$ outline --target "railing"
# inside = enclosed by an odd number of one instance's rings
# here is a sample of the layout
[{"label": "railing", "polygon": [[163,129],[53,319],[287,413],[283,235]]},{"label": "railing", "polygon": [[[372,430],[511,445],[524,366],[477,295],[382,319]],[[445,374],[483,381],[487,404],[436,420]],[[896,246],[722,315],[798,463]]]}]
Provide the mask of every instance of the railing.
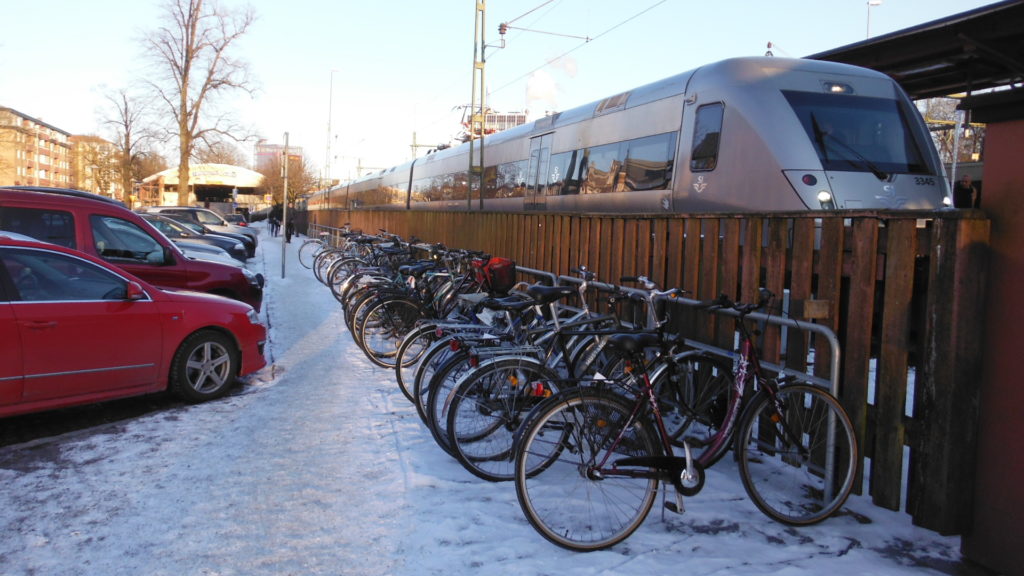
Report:
[{"label": "railing", "polygon": [[[839,397],[854,421],[863,455],[862,486],[878,506],[910,513],[917,524],[947,534],[964,532],[971,521],[978,406],[977,376],[980,372],[980,326],[988,258],[989,221],[972,212],[901,213],[664,215],[613,216],[536,213],[412,212],[355,212],[336,212],[324,223],[324,213],[310,213],[323,226],[346,222],[370,232],[382,228],[398,234],[512,258],[525,267],[562,274],[583,263],[603,281],[615,282],[623,275],[646,275],[663,287],[683,287],[694,300],[710,300],[722,292],[741,301],[754,301],[761,286],[786,297],[792,318],[833,331],[843,351],[841,361],[833,363],[831,349],[812,332],[769,327],[764,330],[762,356],[780,369],[791,370],[831,383],[837,380],[832,371],[838,366]],[[677,324],[694,343],[732,351],[736,330],[731,317],[683,309]]]}]

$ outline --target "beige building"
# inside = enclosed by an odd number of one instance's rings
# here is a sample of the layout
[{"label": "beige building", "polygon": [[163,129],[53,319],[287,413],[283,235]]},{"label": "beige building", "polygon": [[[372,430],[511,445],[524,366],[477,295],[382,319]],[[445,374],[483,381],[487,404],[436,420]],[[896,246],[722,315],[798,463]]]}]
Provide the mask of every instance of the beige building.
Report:
[{"label": "beige building", "polygon": [[0,185],[14,185],[68,187],[71,185],[70,171],[71,144],[70,140],[71,134],[37,119],[10,108],[0,106]]},{"label": "beige building", "polygon": [[72,135],[70,139],[72,146],[70,180],[70,187],[77,189],[125,201],[121,179],[120,152],[114,144],[100,137],[91,135]]}]

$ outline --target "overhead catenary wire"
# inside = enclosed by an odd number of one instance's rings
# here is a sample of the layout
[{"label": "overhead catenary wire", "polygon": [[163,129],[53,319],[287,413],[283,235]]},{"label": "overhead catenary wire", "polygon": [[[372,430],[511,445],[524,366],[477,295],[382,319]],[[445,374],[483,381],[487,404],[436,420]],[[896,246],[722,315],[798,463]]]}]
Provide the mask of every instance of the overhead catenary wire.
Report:
[{"label": "overhead catenary wire", "polygon": [[567,51],[526,72],[504,84],[496,88],[489,91],[491,94],[496,93],[514,84],[536,72],[558,61],[586,45],[608,34],[635,19],[654,9],[658,6],[668,1],[666,0],[659,0],[659,1],[629,17],[621,21],[591,38],[589,38]]}]

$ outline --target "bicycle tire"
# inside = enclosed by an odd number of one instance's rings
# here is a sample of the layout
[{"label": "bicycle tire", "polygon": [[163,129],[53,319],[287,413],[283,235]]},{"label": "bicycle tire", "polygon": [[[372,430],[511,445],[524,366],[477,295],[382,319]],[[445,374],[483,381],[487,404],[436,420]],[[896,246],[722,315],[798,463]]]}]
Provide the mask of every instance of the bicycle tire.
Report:
[{"label": "bicycle tire", "polygon": [[643,522],[655,501],[659,483],[658,479],[608,475],[601,477],[589,472],[591,464],[604,457],[608,442],[622,434],[624,441],[616,445],[616,453],[610,456],[609,462],[624,457],[661,456],[657,432],[648,420],[630,421],[633,405],[613,394],[577,388],[554,397],[559,400],[544,404],[544,410],[530,421],[523,434],[516,457],[515,482],[518,501],[529,522],[545,538],[558,546],[577,551],[595,551],[613,546],[631,535]]},{"label": "bicycle tire", "polygon": [[416,367],[432,343],[438,339],[436,325],[431,323],[421,325],[407,333],[399,346],[395,361],[395,372],[396,382],[404,396],[411,402],[416,402],[413,393],[413,385]]},{"label": "bicycle tire", "polygon": [[405,298],[387,298],[370,308],[362,319],[358,330],[359,344],[369,360],[378,366],[385,368],[393,368],[397,357],[398,347],[403,338],[422,317],[422,310],[416,302]]},{"label": "bicycle tire", "polygon": [[493,482],[513,480],[514,476],[514,447],[519,426],[536,405],[558,390],[557,374],[533,357],[500,357],[486,362],[459,380],[451,394],[451,399],[447,412],[447,424],[448,444],[453,455],[469,472],[482,479]]},{"label": "bicycle tire", "polygon": [[[736,450],[741,478],[745,489],[756,506],[769,517],[784,524],[802,526],[818,523],[839,510],[852,490],[857,468],[858,450],[853,426],[846,412],[833,396],[821,388],[807,384],[791,384],[780,387],[775,399],[763,390],[756,396],[744,414],[736,436]],[[830,460],[834,463],[830,482],[826,473]],[[829,449],[829,430],[833,431],[834,445]],[[800,449],[792,443],[791,439],[800,439]],[[782,407],[782,414],[776,409],[777,405]]]},{"label": "bicycle tire", "polygon": [[323,241],[319,239],[308,239],[299,247],[298,254],[298,259],[300,263],[304,268],[308,269],[312,268],[314,258],[318,253],[324,249],[325,245]]},{"label": "bicycle tire", "polygon": [[726,424],[731,420],[735,423],[739,418],[739,407],[729,405],[735,381],[731,362],[705,354],[698,354],[678,360],[675,366],[664,365],[665,369],[652,369],[652,384],[658,397],[667,432],[676,446],[688,445],[694,458],[706,469],[719,461],[732,445],[732,437],[736,427]]},{"label": "bicycle tire", "polygon": [[430,383],[434,373],[449,357],[455,353],[451,348],[452,335],[445,335],[434,342],[428,347],[416,368],[413,381],[413,391],[414,405],[417,409],[417,413],[425,425],[429,426],[429,418],[427,414]]}]

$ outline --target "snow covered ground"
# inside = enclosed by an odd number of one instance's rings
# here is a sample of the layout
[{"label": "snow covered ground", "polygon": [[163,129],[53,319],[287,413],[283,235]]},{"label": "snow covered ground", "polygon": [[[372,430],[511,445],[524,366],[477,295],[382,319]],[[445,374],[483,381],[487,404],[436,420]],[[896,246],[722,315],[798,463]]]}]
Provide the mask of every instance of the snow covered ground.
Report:
[{"label": "snow covered ground", "polygon": [[582,555],[555,547],[536,534],[520,512],[512,484],[490,484],[473,477],[437,447],[387,371],[370,365],[346,333],[337,302],[295,258],[301,237],[286,246],[286,273],[283,279],[281,239],[264,234],[256,260],[250,264],[269,278],[264,315],[270,329],[269,364],[226,399],[196,406],[172,405],[136,418],[0,448],[0,530],[0,575],[438,575],[753,574],[906,575],[976,573],[960,561],[959,540],[911,526],[909,516],[876,508],[864,497],[852,497],[842,515],[810,528],[794,529],[770,521],[747,500],[734,465],[726,458],[709,471],[704,491],[689,500],[683,516],[656,508],[636,534],[610,550]]}]

